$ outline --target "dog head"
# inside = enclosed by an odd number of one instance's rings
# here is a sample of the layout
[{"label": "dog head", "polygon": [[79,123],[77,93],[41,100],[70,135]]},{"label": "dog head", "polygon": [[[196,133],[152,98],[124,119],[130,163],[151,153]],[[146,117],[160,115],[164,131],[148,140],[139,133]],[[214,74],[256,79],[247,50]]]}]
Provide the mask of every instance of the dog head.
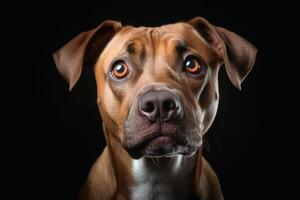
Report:
[{"label": "dog head", "polygon": [[214,26],[201,17],[196,17],[190,21],[171,24],[153,28],[147,27],[136,27],[126,26],[122,27],[120,23],[113,21],[105,21],[97,28],[79,35],[53,55],[59,71],[68,82],[71,90],[80,76],[82,67],[94,67],[97,85],[98,107],[105,127],[110,129],[109,133],[114,135],[127,152],[134,158],[160,156],[171,156],[177,154],[189,155],[196,151],[201,145],[203,136],[212,123],[217,111],[219,97],[218,84],[218,72],[220,67],[224,66],[231,81],[240,90],[241,83],[253,66],[257,50],[246,40],[234,33],[222,28]]}]

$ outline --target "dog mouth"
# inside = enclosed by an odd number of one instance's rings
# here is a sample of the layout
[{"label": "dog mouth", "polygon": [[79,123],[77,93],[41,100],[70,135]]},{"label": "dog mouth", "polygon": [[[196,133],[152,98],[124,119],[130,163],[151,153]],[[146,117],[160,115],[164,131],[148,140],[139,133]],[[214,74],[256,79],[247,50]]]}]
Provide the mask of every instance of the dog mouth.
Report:
[{"label": "dog mouth", "polygon": [[141,152],[145,157],[168,157],[179,154],[187,154],[188,150],[186,146],[185,145],[180,143],[177,139],[171,136],[158,136],[147,142]]},{"label": "dog mouth", "polygon": [[143,157],[168,157],[180,154],[185,155],[189,155],[193,153],[199,146],[191,143],[188,139],[187,135],[180,132],[180,127],[175,124],[166,123],[159,125],[161,124],[156,123],[147,128],[142,127],[138,130],[133,133],[126,133],[127,137],[124,141],[123,146],[132,158],[137,159]]}]

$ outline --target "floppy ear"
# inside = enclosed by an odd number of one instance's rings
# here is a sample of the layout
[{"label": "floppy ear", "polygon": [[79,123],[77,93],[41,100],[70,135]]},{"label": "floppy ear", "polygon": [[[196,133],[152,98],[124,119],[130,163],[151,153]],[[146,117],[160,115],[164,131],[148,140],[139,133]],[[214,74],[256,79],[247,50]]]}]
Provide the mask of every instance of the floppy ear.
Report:
[{"label": "floppy ear", "polygon": [[226,71],[232,83],[239,89],[241,89],[241,84],[242,82],[251,70],[254,64],[255,59],[257,51],[255,47],[243,38],[236,34],[223,28],[214,26],[212,25],[202,17],[196,17],[189,22],[206,41],[217,54],[221,58],[225,65]]},{"label": "floppy ear", "polygon": [[121,24],[115,21],[107,20],[101,24],[96,28],[86,32],[80,34],[74,38],[59,50],[53,54],[54,60],[57,68],[60,73],[69,84],[69,90],[71,90],[80,77],[83,65],[87,65],[92,68],[99,56],[107,44],[121,28]]}]

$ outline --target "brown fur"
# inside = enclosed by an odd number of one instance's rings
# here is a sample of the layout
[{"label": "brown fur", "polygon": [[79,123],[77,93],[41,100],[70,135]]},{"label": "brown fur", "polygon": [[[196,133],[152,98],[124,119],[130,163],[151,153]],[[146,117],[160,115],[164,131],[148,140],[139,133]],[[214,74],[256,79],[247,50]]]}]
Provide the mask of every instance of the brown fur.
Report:
[{"label": "brown fur", "polygon": [[[134,185],[131,172],[132,159],[125,149],[132,137],[137,141],[136,135],[128,135],[123,124],[128,123],[131,130],[137,130],[140,125],[149,126],[135,112],[139,96],[151,85],[157,84],[176,91],[181,100],[185,113],[184,118],[180,124],[180,133],[185,131],[187,141],[196,148],[200,148],[196,151],[195,186],[195,194],[200,198],[208,200],[219,200],[223,199],[219,181],[212,169],[202,156],[201,147],[203,136],[212,123],[216,113],[219,99],[218,80],[218,70],[224,63],[229,77],[233,84],[239,89],[242,81],[252,68],[255,59],[256,49],[249,43],[239,36],[225,29],[213,26],[203,18],[197,17],[188,22],[182,22],[153,28],[122,26],[118,23],[113,21],[107,21],[91,31],[81,34],[53,55],[59,71],[69,83],[71,90],[79,78],[82,67],[88,65],[94,68],[97,85],[97,98],[98,106],[104,125],[104,129],[107,146],[92,168],[85,184],[81,191],[81,199],[89,200],[104,199],[130,199],[130,186]],[[196,54],[200,56],[206,64],[207,70],[206,74],[197,79],[184,76],[178,69],[182,61],[180,51]],[[120,57],[134,67],[128,80],[119,83],[108,78],[111,62]]]}]

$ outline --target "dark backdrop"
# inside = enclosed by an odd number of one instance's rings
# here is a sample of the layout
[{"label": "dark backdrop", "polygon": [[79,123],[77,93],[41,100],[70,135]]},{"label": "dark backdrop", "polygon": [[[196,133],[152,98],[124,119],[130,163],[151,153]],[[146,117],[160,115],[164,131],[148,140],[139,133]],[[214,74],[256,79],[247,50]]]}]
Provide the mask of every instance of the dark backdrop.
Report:
[{"label": "dark backdrop", "polygon": [[34,50],[34,85],[35,91],[34,116],[32,123],[35,134],[32,149],[35,156],[33,170],[28,179],[32,176],[37,177],[35,186],[32,190],[34,196],[40,199],[76,199],[79,189],[95,159],[100,155],[105,143],[101,128],[101,120],[96,105],[95,81],[91,69],[84,69],[82,76],[72,92],[68,93],[68,85],[58,73],[52,59],[51,54],[81,32],[91,29],[107,19],[112,19],[120,21],[124,24],[154,26],[190,19],[196,16],[203,16],[213,24],[225,27],[243,36],[258,48],[257,59],[253,69],[242,85],[242,91],[238,91],[231,83],[227,77],[225,70],[221,70],[219,79],[220,91],[220,101],[219,108],[215,121],[206,136],[205,155],[218,175],[223,189],[226,200],[280,199],[280,190],[287,185],[281,181],[282,172],[278,170],[281,163],[280,158],[283,153],[279,150],[279,133],[281,129],[278,125],[281,121],[273,121],[276,117],[274,97],[278,97],[276,92],[284,87],[280,84],[274,84],[272,75],[272,71],[282,70],[275,60],[276,55],[271,54],[277,50],[271,45],[276,37],[271,34],[279,26],[273,20],[276,15],[272,8],[264,5],[259,1],[195,1],[185,0],[183,1],[124,1],[120,2],[112,1],[105,1],[89,2],[85,1],[71,2],[41,2],[36,4],[27,12],[32,12],[29,21],[31,31],[29,38]]}]

